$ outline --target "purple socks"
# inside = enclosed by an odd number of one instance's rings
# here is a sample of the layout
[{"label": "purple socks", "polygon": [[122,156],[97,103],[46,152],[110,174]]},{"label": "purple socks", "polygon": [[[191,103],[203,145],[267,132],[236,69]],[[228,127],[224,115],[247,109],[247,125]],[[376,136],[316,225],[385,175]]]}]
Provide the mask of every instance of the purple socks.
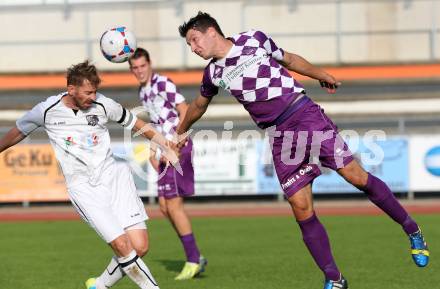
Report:
[{"label": "purple socks", "polygon": [[191,234],[180,236],[180,239],[184,248],[185,254],[188,262],[195,263],[199,263],[200,254],[193,234],[191,232]]},{"label": "purple socks", "polygon": [[[301,230],[305,244],[319,268],[324,272],[326,279],[337,281],[341,276],[333,258],[331,251],[330,243],[325,229],[314,213],[311,217],[303,221],[297,221]],[[406,211],[397,200],[386,184],[375,176],[368,174],[368,179],[367,184],[364,190],[370,200],[392,218],[395,222],[399,223],[407,234],[411,234],[419,230],[416,222],[410,217]]]},{"label": "purple socks", "polygon": [[297,221],[301,229],[304,241],[313,258],[320,269],[324,272],[326,279],[329,279],[335,281],[339,280],[340,276],[340,273],[336,265],[331,252],[330,243],[325,229],[315,214],[314,213],[311,217],[303,221]]},{"label": "purple socks", "polygon": [[365,186],[364,191],[372,202],[381,209],[395,221],[401,225],[406,234],[411,234],[418,231],[418,226],[416,222],[410,217],[406,211],[402,206],[397,200],[386,184],[378,178],[368,173],[368,178],[366,188]]}]

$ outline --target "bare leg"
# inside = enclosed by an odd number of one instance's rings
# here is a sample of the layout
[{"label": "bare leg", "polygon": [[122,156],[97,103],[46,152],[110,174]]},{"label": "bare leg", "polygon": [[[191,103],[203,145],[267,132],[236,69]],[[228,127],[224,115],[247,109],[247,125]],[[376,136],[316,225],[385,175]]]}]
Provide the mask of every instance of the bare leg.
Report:
[{"label": "bare leg", "polygon": [[190,220],[184,208],[183,201],[183,197],[174,197],[176,198],[166,199],[167,213],[172,224],[182,243],[185,253],[188,262],[195,263],[199,263],[200,257],[200,253],[194,236],[192,232],[192,228]]},{"label": "bare leg", "polygon": [[170,219],[180,237],[192,233],[192,228],[190,220],[185,210],[184,211],[183,198],[181,197],[177,197],[166,200],[167,211]]}]

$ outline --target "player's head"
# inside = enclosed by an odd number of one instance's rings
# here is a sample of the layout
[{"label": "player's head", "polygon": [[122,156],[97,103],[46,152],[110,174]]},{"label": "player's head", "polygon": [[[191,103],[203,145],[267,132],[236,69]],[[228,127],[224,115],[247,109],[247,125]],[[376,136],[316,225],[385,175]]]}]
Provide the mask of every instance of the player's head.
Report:
[{"label": "player's head", "polygon": [[101,81],[96,68],[94,65],[90,64],[88,60],[87,61],[71,66],[67,71],[67,89],[68,93],[72,98],[76,105],[81,109],[88,109],[96,99],[96,93],[98,88]]},{"label": "player's head", "polygon": [[130,70],[136,78],[140,84],[144,85],[151,79],[152,71],[151,63],[150,58],[148,51],[142,48],[138,47],[128,61],[129,62]]},{"label": "player's head", "polygon": [[192,52],[207,60],[214,57],[214,51],[216,46],[217,40],[221,40],[224,39],[224,35],[216,20],[207,13],[201,12],[199,11],[197,15],[191,18],[188,22],[184,22],[179,28],[179,32],[181,37],[185,38],[187,43],[191,48]]}]

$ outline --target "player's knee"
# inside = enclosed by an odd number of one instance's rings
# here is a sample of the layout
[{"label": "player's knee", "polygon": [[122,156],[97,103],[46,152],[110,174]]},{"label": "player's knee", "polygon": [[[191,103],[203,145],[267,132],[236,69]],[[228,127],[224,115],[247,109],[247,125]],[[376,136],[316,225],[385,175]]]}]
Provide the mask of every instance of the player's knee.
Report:
[{"label": "player's knee", "polygon": [[173,214],[177,212],[182,209],[182,208],[178,202],[174,199],[173,199],[168,202],[167,203],[167,210],[168,214]]},{"label": "player's knee", "polygon": [[174,206],[170,204],[167,204],[167,208],[166,208],[168,215],[172,215],[174,214],[176,210]]},{"label": "player's knee", "polygon": [[161,204],[160,206],[160,210],[162,214],[166,217],[168,216],[168,210],[166,205],[165,204]]},{"label": "player's knee", "polygon": [[149,248],[147,244],[144,245],[140,247],[136,248],[135,248],[137,255],[141,257],[145,256],[148,252]]},{"label": "player's knee", "polygon": [[293,208],[296,214],[297,213],[303,215],[314,212],[313,211],[313,207],[308,205],[304,205],[306,204],[302,205],[295,205]]},{"label": "player's knee", "polygon": [[367,182],[368,176],[365,176],[361,174],[350,174],[350,175],[346,177],[346,180],[359,189],[363,189],[367,184]]},{"label": "player's knee", "polygon": [[292,208],[296,218],[302,220],[306,219],[311,216],[312,216],[314,211],[312,205],[306,202],[293,202],[295,203],[291,203]]},{"label": "player's knee", "polygon": [[359,189],[363,189],[367,184],[368,176],[367,172],[355,161],[354,161],[344,168],[338,171],[340,174],[345,180],[353,185]]},{"label": "player's knee", "polygon": [[132,248],[132,247],[128,239],[129,238],[120,237],[111,242],[111,246],[116,253],[120,256],[125,256],[129,254],[131,252]]}]

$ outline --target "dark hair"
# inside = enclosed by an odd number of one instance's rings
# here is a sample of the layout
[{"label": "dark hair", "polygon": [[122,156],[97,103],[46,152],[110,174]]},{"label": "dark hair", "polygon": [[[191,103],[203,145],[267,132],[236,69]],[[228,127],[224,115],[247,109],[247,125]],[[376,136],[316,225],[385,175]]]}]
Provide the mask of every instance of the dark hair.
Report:
[{"label": "dark hair", "polygon": [[199,11],[197,15],[196,16],[191,18],[188,22],[184,22],[180,27],[179,25],[179,32],[181,37],[185,38],[187,33],[190,29],[194,29],[196,30],[204,33],[209,27],[213,27],[218,33],[224,37],[224,35],[216,20],[207,13],[206,13]]},{"label": "dark hair", "polygon": [[134,59],[138,59],[142,57],[145,57],[146,61],[150,63],[150,56],[147,50],[143,49],[145,48],[137,47],[135,51],[130,57],[128,60],[129,62],[130,67],[131,65],[131,60]]},{"label": "dark hair", "polygon": [[68,68],[67,73],[67,85],[81,86],[83,84],[84,80],[88,80],[97,89],[101,81],[96,68],[94,64],[90,64],[88,60],[87,60],[83,62],[72,66]]}]

